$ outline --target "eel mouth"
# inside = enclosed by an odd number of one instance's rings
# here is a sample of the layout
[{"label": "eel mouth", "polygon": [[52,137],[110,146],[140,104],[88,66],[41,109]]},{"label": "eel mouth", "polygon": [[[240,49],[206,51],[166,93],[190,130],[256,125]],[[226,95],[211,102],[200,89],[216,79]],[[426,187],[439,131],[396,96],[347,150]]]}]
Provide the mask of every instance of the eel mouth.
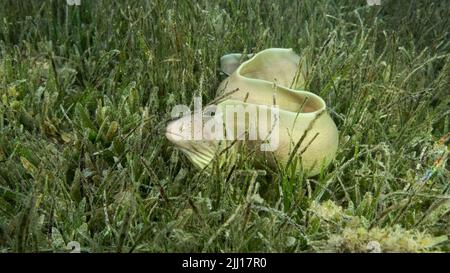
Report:
[{"label": "eel mouth", "polygon": [[179,132],[179,128],[178,124],[179,124],[177,120],[173,120],[175,121],[170,121],[168,125],[166,127],[165,135],[168,140],[173,143],[176,143],[183,140],[184,139],[182,134]]},{"label": "eel mouth", "polygon": [[173,120],[167,125],[165,133],[166,138],[172,143],[181,151],[186,155],[193,164],[199,168],[203,168],[209,164],[213,158],[217,150],[217,147],[214,141],[213,142],[200,139],[201,140],[194,140],[193,135],[194,130],[190,127],[185,125],[189,122],[193,120],[192,116],[188,115],[177,120]]}]

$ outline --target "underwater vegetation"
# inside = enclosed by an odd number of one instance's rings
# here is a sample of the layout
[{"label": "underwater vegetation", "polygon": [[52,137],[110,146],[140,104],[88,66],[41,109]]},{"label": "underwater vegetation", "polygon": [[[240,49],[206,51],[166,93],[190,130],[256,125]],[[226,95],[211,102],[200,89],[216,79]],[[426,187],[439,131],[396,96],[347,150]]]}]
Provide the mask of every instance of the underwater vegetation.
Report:
[{"label": "underwater vegetation", "polygon": [[[0,252],[68,252],[74,243],[87,252],[450,252],[450,183],[448,166],[450,111],[450,1],[381,1],[381,5],[367,5],[366,1],[287,1],[227,1],[179,1],[175,0],[81,1],[81,5],[69,5],[64,1],[26,1],[0,0],[0,183]],[[213,161],[207,171],[193,165],[184,152],[166,138],[166,128],[175,105],[193,106],[194,97],[200,97],[205,102],[215,101],[219,85],[229,76],[221,71],[221,57],[230,53],[255,54],[269,48],[291,48],[307,66],[301,88],[323,99],[328,115],[336,125],[339,145],[331,161],[312,176],[299,164],[267,168],[256,155],[243,149],[230,160]],[[302,159],[296,156],[290,159],[298,164]]]}]

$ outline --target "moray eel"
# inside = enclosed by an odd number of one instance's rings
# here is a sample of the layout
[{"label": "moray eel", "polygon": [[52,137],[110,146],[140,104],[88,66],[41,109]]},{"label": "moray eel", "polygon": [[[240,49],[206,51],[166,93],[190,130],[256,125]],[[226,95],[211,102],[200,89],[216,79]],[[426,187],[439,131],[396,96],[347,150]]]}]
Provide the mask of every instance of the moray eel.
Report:
[{"label": "moray eel", "polygon": [[[191,113],[185,106],[181,117],[170,122],[166,129],[166,137],[187,156],[194,165],[202,169],[208,169],[214,159],[225,160],[232,160],[241,151],[240,146],[250,150],[263,159],[271,166],[293,164],[301,164],[301,169],[309,176],[315,176],[332,161],[338,148],[338,129],[328,113],[324,100],[313,93],[303,90],[306,69],[299,57],[292,49],[270,48],[253,55],[229,54],[221,57],[221,70],[228,76],[218,87],[215,101]],[[247,61],[241,63],[242,57],[250,57]],[[176,110],[172,114],[176,116]]]}]

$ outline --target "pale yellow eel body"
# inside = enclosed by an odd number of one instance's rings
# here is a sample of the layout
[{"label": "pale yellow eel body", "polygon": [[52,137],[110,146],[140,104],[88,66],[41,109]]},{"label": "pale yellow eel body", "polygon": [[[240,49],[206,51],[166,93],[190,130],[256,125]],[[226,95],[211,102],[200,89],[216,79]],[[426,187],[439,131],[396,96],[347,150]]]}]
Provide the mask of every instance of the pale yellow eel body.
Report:
[{"label": "pale yellow eel body", "polygon": [[[276,149],[269,151],[261,151],[260,145],[267,142],[267,135],[258,135],[258,139],[233,141],[229,140],[218,140],[204,132],[201,140],[193,138],[195,129],[182,127],[188,120],[196,122],[192,115],[186,116],[172,122],[167,126],[166,133],[167,138],[185,153],[192,163],[197,167],[206,169],[219,154],[226,149],[228,156],[222,156],[222,161],[231,158],[228,153],[238,153],[239,142],[245,142],[248,148],[253,150],[257,156],[263,157],[269,165],[293,163],[300,164],[308,176],[316,175],[331,162],[335,155],[338,147],[338,131],[335,124],[327,112],[326,105],[323,99],[310,92],[293,89],[304,87],[304,67],[300,64],[300,57],[290,49],[273,48],[264,50],[256,54],[247,61],[239,65],[240,54],[232,54],[221,57],[222,71],[230,75],[220,85],[217,91],[217,97],[221,98],[217,104],[217,109],[222,109],[225,114],[225,108],[230,105],[246,107],[250,106],[269,111],[273,105],[278,106],[278,114],[275,123],[268,121],[261,122],[258,114],[253,122],[260,126],[267,123],[267,127],[274,129],[274,124],[278,125]],[[233,126],[236,132],[238,127],[243,128],[248,134],[250,117],[239,119],[234,118],[234,124],[224,115],[224,127]],[[190,130],[188,134],[180,137],[182,130]],[[204,117],[202,121],[206,122],[213,117]],[[230,149],[226,148],[232,144],[237,147]],[[298,157],[293,156],[294,152]]]}]

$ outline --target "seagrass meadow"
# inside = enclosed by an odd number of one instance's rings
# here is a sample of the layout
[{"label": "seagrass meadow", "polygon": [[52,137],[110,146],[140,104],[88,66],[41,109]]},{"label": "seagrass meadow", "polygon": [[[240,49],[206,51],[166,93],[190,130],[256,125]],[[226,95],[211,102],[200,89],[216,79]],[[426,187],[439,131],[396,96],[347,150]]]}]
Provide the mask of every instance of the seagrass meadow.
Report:
[{"label": "seagrass meadow", "polygon": [[[450,106],[450,0],[382,1],[381,6],[368,6],[365,1],[331,1],[325,0],[281,1],[209,1],[81,0],[80,5],[68,5],[65,0],[28,1],[0,0],[0,252],[67,252],[77,245],[82,252],[450,252],[450,183],[448,166]],[[166,139],[164,133],[172,108],[179,104],[192,105],[193,96],[201,96],[204,102],[212,101],[224,75],[220,73],[220,57],[229,53],[253,53],[273,47],[294,49],[309,65],[305,89],[322,97],[339,131],[339,148],[333,162],[317,176],[309,177],[294,168],[255,168],[255,157],[244,153],[223,165],[214,163],[209,173],[194,168],[184,155]]]}]

